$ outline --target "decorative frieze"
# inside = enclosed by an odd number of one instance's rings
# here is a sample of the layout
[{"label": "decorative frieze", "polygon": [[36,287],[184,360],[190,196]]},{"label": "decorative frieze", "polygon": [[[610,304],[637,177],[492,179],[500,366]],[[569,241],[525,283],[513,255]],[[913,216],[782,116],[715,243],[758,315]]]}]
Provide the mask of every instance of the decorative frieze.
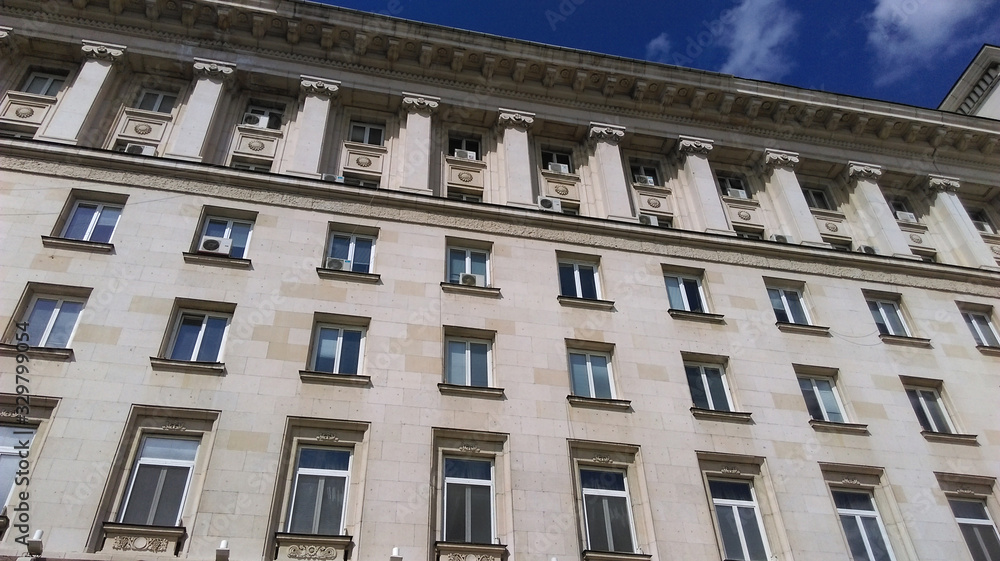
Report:
[{"label": "decorative frieze", "polygon": [[682,136],[678,138],[677,151],[683,157],[692,154],[707,156],[713,148],[713,140]]},{"label": "decorative frieze", "polygon": [[865,179],[873,181],[877,181],[881,176],[883,172],[882,171],[881,166],[870,164],[855,162],[848,162],[847,174],[848,178],[858,180]]},{"label": "decorative frieze", "polygon": [[429,116],[433,114],[439,106],[440,99],[435,97],[403,92],[402,109],[408,113],[416,113],[425,116]]}]

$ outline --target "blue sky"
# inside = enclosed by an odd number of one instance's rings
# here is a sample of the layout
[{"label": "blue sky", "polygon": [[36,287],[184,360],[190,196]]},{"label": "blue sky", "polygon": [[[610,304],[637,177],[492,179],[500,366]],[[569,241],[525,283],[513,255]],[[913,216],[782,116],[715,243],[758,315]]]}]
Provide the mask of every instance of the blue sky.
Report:
[{"label": "blue sky", "polygon": [[323,0],[344,7],[538,42],[721,72],[797,86],[935,108],[984,43],[1000,44],[1000,0],[608,0],[508,0],[489,2],[470,0]]}]

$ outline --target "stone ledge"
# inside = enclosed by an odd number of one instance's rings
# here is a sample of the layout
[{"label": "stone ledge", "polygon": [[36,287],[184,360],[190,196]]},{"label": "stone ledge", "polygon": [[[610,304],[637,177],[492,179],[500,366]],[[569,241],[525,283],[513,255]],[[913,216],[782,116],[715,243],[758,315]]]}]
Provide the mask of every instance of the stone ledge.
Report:
[{"label": "stone ledge", "polygon": [[492,399],[505,399],[504,389],[495,387],[466,386],[462,385],[443,383],[439,383],[438,387],[441,394],[471,397],[476,397]]},{"label": "stone ledge", "polygon": [[470,556],[477,561],[503,561],[507,559],[509,555],[506,544],[478,544],[447,542],[439,541],[434,544],[435,553],[437,560],[449,560],[454,558],[463,559],[469,559]]},{"label": "stone ledge", "polygon": [[371,377],[366,375],[361,375],[332,373],[308,370],[299,370],[300,380],[305,383],[316,383],[330,385],[357,387],[371,387]]},{"label": "stone ledge", "polygon": [[754,424],[750,412],[744,412],[722,411],[708,409],[704,409],[696,407],[691,407],[690,410],[694,417],[699,419],[732,422],[744,424]]},{"label": "stone ledge", "polygon": [[647,554],[627,553],[598,551],[590,550],[583,550],[582,555],[583,561],[650,561],[653,555]]},{"label": "stone ledge", "polygon": [[311,534],[303,534],[275,532],[274,539],[276,546],[275,559],[281,561],[332,561],[336,559],[348,559],[353,548],[353,537],[348,535],[326,536]]},{"label": "stone ledge", "polygon": [[813,429],[819,432],[826,432],[850,434],[865,435],[870,435],[867,424],[848,423],[827,421],[812,419],[808,422]]},{"label": "stone ledge", "polygon": [[188,361],[169,359],[157,357],[150,357],[150,362],[154,371],[166,371],[218,375],[225,375],[225,363],[219,362]]},{"label": "stone ledge", "polygon": [[74,360],[74,353],[72,348],[40,347],[29,347],[25,350],[20,350],[19,347],[23,349],[24,347],[16,344],[6,344],[0,344],[0,356],[16,356],[19,354],[26,354],[29,358],[33,358],[57,361],[70,361]]},{"label": "stone ledge", "polygon": [[186,529],[182,526],[175,527],[144,525],[139,525],[105,522],[102,527],[103,539],[100,552],[104,553],[115,552],[136,552],[143,555],[156,554],[167,556],[176,556],[186,535]]},{"label": "stone ledge", "polygon": [[622,411],[631,411],[631,400],[603,398],[595,398],[571,395],[567,395],[567,399],[572,406],[598,409]]},{"label": "stone ledge", "polygon": [[930,339],[905,336],[901,336],[885,334],[880,334],[880,338],[884,343],[921,348],[930,348],[932,347]]},{"label": "stone ledge", "polygon": [[368,284],[381,284],[380,274],[358,272],[330,269],[317,267],[316,271],[319,277],[326,279],[350,281]]},{"label": "stone ledge", "polygon": [[95,253],[115,253],[115,248],[114,244],[48,236],[41,236],[42,245],[47,248],[65,249],[83,251]]},{"label": "stone ledge", "polygon": [[614,301],[573,297],[561,295],[557,297],[558,302],[563,306],[610,311],[614,311]]},{"label": "stone ledge", "polygon": [[250,259],[235,258],[226,256],[212,255],[184,252],[183,257],[185,262],[194,264],[220,266],[232,268],[248,269],[252,269],[252,263]]},{"label": "stone ledge", "polygon": [[979,345],[975,348],[977,348],[982,354],[992,356],[996,356],[1000,357],[1000,347]]},{"label": "stone ledge", "polygon": [[455,283],[441,282],[440,285],[443,292],[463,294],[478,296],[497,298],[501,298],[501,292],[500,288],[492,287],[488,287],[468,286]]},{"label": "stone ledge", "polygon": [[785,322],[776,322],[776,325],[780,331],[785,332],[802,334],[829,337],[830,335],[830,328],[825,326],[820,326],[804,324],[800,324]]},{"label": "stone ledge", "polygon": [[978,446],[977,435],[965,434],[944,433],[924,430],[921,433],[927,441]]},{"label": "stone ledge", "polygon": [[668,314],[672,317],[676,319],[705,322],[706,323],[725,324],[724,315],[702,312],[695,312],[672,308],[668,310]]}]

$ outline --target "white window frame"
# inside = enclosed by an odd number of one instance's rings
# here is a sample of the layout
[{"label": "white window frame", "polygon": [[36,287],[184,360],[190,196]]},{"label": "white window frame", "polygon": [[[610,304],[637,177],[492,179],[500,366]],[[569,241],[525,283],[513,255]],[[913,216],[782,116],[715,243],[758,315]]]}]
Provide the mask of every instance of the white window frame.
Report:
[{"label": "white window frame", "polygon": [[[844,406],[843,402],[839,394],[835,378],[827,376],[805,375],[800,375],[796,378],[800,381],[803,380],[809,380],[813,395],[819,405],[822,416],[821,421],[846,423],[849,422]],[[827,409],[827,405],[823,400],[819,389],[816,383],[819,379],[826,381],[830,384],[832,393],[840,416],[842,420],[838,421],[831,420],[830,413]]]},{"label": "white window frame", "polygon": [[632,179],[632,183],[640,185],[645,185],[637,183],[636,176],[645,176],[654,177],[654,186],[662,186],[663,182],[660,176],[659,167],[658,165],[652,163],[639,160],[632,160],[629,171]]},{"label": "white window frame", "polygon": [[[709,410],[716,411],[735,411],[735,406],[728,383],[728,377],[725,365],[717,363],[697,362],[684,361],[685,372],[685,376],[687,367],[697,367],[699,371],[702,387],[709,405]],[[712,397],[705,368],[715,368],[719,370],[721,374],[721,379],[727,402],[727,410],[718,409]]]},{"label": "white window frame", "polygon": [[459,276],[463,274],[473,274],[471,270],[471,258],[473,253],[480,253],[485,254],[486,258],[485,266],[486,270],[485,279],[485,287],[491,286],[491,277],[490,273],[491,265],[491,251],[487,249],[469,247],[458,245],[449,245],[446,249],[449,282],[455,271],[450,270],[452,262],[451,257],[451,251],[465,251],[464,270],[457,272]]},{"label": "white window frame", "polygon": [[[201,439],[181,437],[172,435],[149,432],[143,435],[139,440],[135,458],[129,476],[128,487],[120,506],[118,516],[119,523],[123,520],[132,497],[133,487],[140,465],[152,465],[170,467],[188,467],[188,474],[179,504],[178,513],[174,526],[178,526],[181,522],[190,489],[193,476],[202,445]],[[194,460],[189,461],[154,458],[147,462],[143,461],[141,454],[147,438],[155,438],[196,441],[198,442]],[[153,499],[159,501],[159,489],[154,495]],[[155,513],[155,509],[151,509],[151,514]]]},{"label": "white window frame", "polygon": [[[970,329],[978,346],[997,347],[1000,345],[988,344],[987,335],[991,335],[993,341],[1000,341],[1000,337],[993,323],[990,313],[986,311],[968,310],[963,310],[962,315]],[[981,319],[981,322],[976,322],[977,318]]]},{"label": "white window frame", "polygon": [[[601,489],[596,489],[584,487],[582,479],[582,473],[579,472],[582,503],[583,503],[583,515],[587,549],[591,549],[591,535],[587,510],[587,503],[586,499],[588,495],[625,498],[628,517],[628,521],[633,550],[626,553],[636,553],[638,546],[634,517],[628,482],[628,474],[626,469],[610,469],[588,465],[577,465],[578,472],[587,471],[617,473],[622,475],[625,490],[621,491]],[[608,521],[607,512],[604,519]],[[618,552],[613,548],[611,552]]]},{"label": "white window frame", "polygon": [[[471,338],[454,336],[450,336],[445,338],[445,369],[446,375],[451,372],[451,354],[448,350],[451,343],[465,343],[465,381],[461,384],[456,384],[471,387],[481,387],[479,386],[473,386],[471,382],[472,377],[471,364],[471,344],[485,344],[487,348],[486,354],[487,382],[486,387],[493,387],[493,369],[492,362],[493,358],[492,341],[485,339]],[[455,382],[446,379],[447,384]]]},{"label": "white window frame", "polygon": [[[911,404],[909,393],[911,390],[915,393],[924,415],[930,425],[931,429],[923,428],[931,432],[945,434],[957,434],[957,430],[940,392],[937,388],[927,386],[911,385],[907,385],[903,387],[907,393],[907,398]],[[923,392],[931,393],[936,404],[947,426],[945,427],[938,427],[926,403],[927,399]],[[943,428],[948,430],[941,430]]]},{"label": "white window frame", "polygon": [[[341,476],[345,477],[343,496],[343,503],[341,507],[341,518],[337,535],[344,535],[347,517],[351,484],[351,472],[354,466],[354,451],[350,448],[340,448],[303,444],[294,449],[295,465],[292,478],[292,487],[288,503],[288,509],[285,523],[287,532],[291,532],[298,488],[300,475],[332,476],[337,477]],[[349,456],[348,466],[347,470],[341,470],[314,468],[303,468],[299,465],[301,451],[305,449],[330,450],[347,452]],[[313,520],[314,527],[310,534],[319,536],[317,526],[320,522],[318,517]],[[322,489],[317,494],[322,495]]]},{"label": "white window frame", "polygon": [[357,240],[362,239],[371,241],[371,252],[369,258],[368,269],[364,272],[369,274],[373,271],[377,241],[377,236],[374,235],[350,233],[342,231],[331,231],[329,234],[325,254],[325,258],[333,258],[332,253],[334,246],[334,241],[336,237],[345,237],[349,238],[348,260],[352,266],[352,273]]},{"label": "white window frame", "polygon": [[468,202],[480,203],[483,202],[483,198],[481,195],[477,195],[465,193],[461,191],[453,189],[449,189],[447,195],[447,199],[458,200]]},{"label": "white window frame", "polygon": [[255,221],[251,220],[237,218],[233,218],[217,215],[207,215],[204,219],[201,231],[202,238],[208,235],[207,232],[210,225],[211,221],[226,221],[226,228],[223,237],[227,239],[232,239],[232,228],[235,223],[247,224],[250,228],[247,236],[246,245],[244,249],[244,254],[237,258],[247,259],[252,238]]},{"label": "white window frame", "polygon": [[[200,352],[207,324],[209,318],[226,318],[226,325],[220,343],[215,362],[219,363],[224,362],[224,351],[228,337],[232,321],[232,314],[192,309],[182,309],[177,312],[170,343],[165,356],[170,360],[176,360],[190,362],[197,362],[196,359]],[[195,317],[200,315],[202,319],[201,327],[190,358],[184,359],[174,359],[170,358],[173,354],[182,323],[185,317]]]},{"label": "white window frame", "polygon": [[[8,456],[18,459],[25,457],[31,457],[31,449],[37,436],[39,431],[39,427],[33,424],[10,425],[4,424],[0,426],[0,432],[10,430],[11,438],[20,441],[24,440],[23,436],[28,435],[30,430],[29,444],[27,449],[19,449],[13,446],[0,446],[0,456]],[[17,474],[15,473],[10,481],[9,487],[6,493],[0,496],[3,500],[0,506],[9,504],[11,497],[18,485],[14,484],[17,479]],[[23,451],[27,454],[24,456],[20,455]]]},{"label": "white window frame", "polygon": [[[829,193],[826,188],[817,186],[802,186],[801,190],[809,208],[819,210],[834,211],[835,207],[832,201]],[[821,202],[826,204],[818,204]]]},{"label": "white window frame", "polygon": [[112,234],[108,241],[102,243],[111,243],[123,210],[123,205],[119,204],[111,204],[97,201],[87,200],[76,200],[74,205],[63,226],[60,237],[65,238],[68,229],[81,204],[88,205],[95,205],[97,208],[89,224],[82,241],[90,241],[94,230],[101,216],[105,209],[116,209],[120,212],[112,229]]},{"label": "white window frame", "polygon": [[87,299],[78,297],[64,296],[53,294],[42,293],[32,295],[30,302],[22,316],[21,322],[27,322],[31,316],[39,299],[54,300],[57,302],[55,307],[43,331],[40,341],[36,342],[32,341],[26,341],[30,347],[46,347],[53,328],[62,310],[63,305],[67,302],[80,303],[83,307],[71,331],[64,348],[68,349],[71,348],[73,338],[78,327],[86,305]]},{"label": "white window frame", "polygon": [[672,309],[679,309],[684,311],[693,312],[691,304],[688,298],[687,291],[683,288],[684,281],[695,281],[700,301],[702,312],[709,313],[709,310],[703,287],[701,278],[693,275],[669,274],[664,275],[665,283],[667,278],[673,278],[677,280],[679,285],[683,308],[673,308],[673,303],[669,302],[669,289],[668,292],[668,303]]},{"label": "white window frame", "polygon": [[756,496],[755,484],[751,481],[740,479],[730,479],[715,477],[709,477],[706,481],[706,485],[713,481],[718,481],[743,484],[749,487],[751,495],[751,501],[732,499],[716,498],[711,492],[711,488],[709,484],[709,494],[712,500],[713,510],[712,514],[723,554],[725,557],[725,542],[722,536],[717,512],[719,507],[729,508],[735,510],[736,527],[744,559],[750,559],[748,547],[742,524],[739,523],[738,507],[752,508],[768,561],[772,556],[760,509]]},{"label": "white window frame", "polygon": [[[348,141],[351,141],[355,127],[361,127],[364,131],[362,144],[374,146],[384,146],[386,141],[386,127],[382,125],[357,121],[352,121],[349,123],[348,136]],[[381,142],[377,144],[370,142],[370,138],[372,130],[377,130],[381,132]]]},{"label": "white window frame", "polygon": [[[588,299],[583,296],[582,285],[579,268],[584,266],[593,268],[595,288],[596,295],[595,300],[602,300],[602,290],[599,273],[599,263],[594,261],[577,260],[569,259],[559,259],[557,265],[557,269],[564,265],[572,265],[574,270],[575,290],[575,295],[562,295],[575,298]],[[560,280],[560,295],[561,293],[561,278]]]},{"label": "white window frame", "polygon": [[[989,528],[999,543],[1000,541],[1000,533],[997,528],[990,515],[986,500],[982,498],[965,498],[953,496],[948,496],[949,506],[954,502],[976,503],[982,507],[986,518],[964,518],[952,513],[961,531],[963,524],[979,528]],[[988,551],[986,545],[980,540],[979,544],[983,551]],[[968,538],[963,535],[963,540],[968,545]],[[971,555],[971,546],[969,548]]]},{"label": "white window frame", "polygon": [[45,85],[43,91],[48,92],[52,85],[56,81],[61,81],[62,83],[57,91],[53,93],[49,93],[33,94],[36,95],[42,95],[50,97],[54,97],[60,91],[67,81],[68,77],[66,76],[43,71],[32,71],[24,81],[22,88],[26,91],[28,85],[36,78],[42,77],[46,79]]},{"label": "white window frame", "polygon": [[[872,505],[872,510],[849,509],[837,507],[835,505],[838,518],[842,516],[853,516],[856,522],[868,556],[871,561],[875,560],[872,550],[869,537],[865,528],[861,523],[861,519],[866,517],[875,519],[881,533],[881,537],[886,547],[890,560],[895,561],[895,556],[889,538],[875,502],[875,495],[869,490],[850,489],[840,488],[831,488],[831,493],[841,492],[868,495]],[[843,520],[840,524],[846,542],[847,541],[846,530],[843,526]]]},{"label": "white window frame", "polygon": [[[573,393],[576,397],[581,397],[599,399],[617,399],[617,392],[615,386],[612,363],[612,357],[611,353],[576,349],[569,349],[567,353],[567,364],[570,376],[570,389],[573,390],[573,374],[570,356],[574,354],[585,356],[586,360],[588,386],[589,388],[589,395],[580,396]],[[599,356],[603,357],[607,360],[608,382],[611,394],[609,398],[600,397],[596,396],[592,360],[592,356]]]},{"label": "white window frame", "polygon": [[[145,96],[150,95],[156,96],[156,99],[153,105],[153,108],[148,110],[154,112],[168,114],[172,113],[173,109],[177,107],[178,94],[166,91],[147,89],[143,89],[140,93],[136,106],[138,108]],[[163,102],[166,97],[172,97],[171,111],[161,111]]]},{"label": "white window frame", "polygon": [[[784,312],[788,319],[788,323],[802,325],[814,325],[807,308],[803,292],[801,289],[776,286],[766,286],[767,291],[774,290],[778,291]],[[801,310],[804,316],[805,322],[800,324],[796,322],[789,306],[789,294],[793,294],[798,303]],[[773,309],[773,303],[770,298],[770,292],[768,292],[769,300],[772,304]]]},{"label": "white window frame", "polygon": [[[906,337],[911,337],[910,331],[903,316],[900,304],[896,301],[883,298],[867,298],[867,302],[876,304],[880,315],[884,324],[889,331],[888,335]],[[903,329],[903,333],[893,333],[891,323],[887,315],[887,308],[889,308],[898,320]],[[869,304],[869,312],[871,310]]]},{"label": "white window frame", "polygon": [[[367,334],[367,328],[359,325],[346,325],[342,324],[318,322],[315,326],[313,331],[312,348],[310,354],[309,367],[311,371],[316,371],[316,364],[319,357],[319,338],[321,330],[326,329],[337,330],[338,332],[333,371],[331,372],[321,371],[328,374],[339,374],[347,376],[362,375],[364,365],[363,361]],[[356,331],[360,332],[360,338],[357,361],[358,365],[357,374],[343,374],[340,372],[343,355],[342,351],[344,338],[343,337],[344,331]]]},{"label": "white window frame", "polygon": [[[996,234],[997,232],[996,227],[984,209],[981,208],[977,209],[968,209],[967,212],[977,229],[980,233],[991,234]],[[988,231],[984,231],[975,223],[979,223],[984,225]]]},{"label": "white window frame", "polygon": [[[442,496],[442,524],[440,535],[442,541],[446,541],[446,530],[448,526],[448,515],[447,500],[449,483],[487,487],[481,479],[460,478],[447,475],[446,463],[451,459],[463,461],[486,462],[490,463],[490,477],[489,485],[491,529],[490,544],[494,544],[497,539],[497,501],[495,484],[496,478],[496,465],[495,458],[478,456],[464,457],[445,454],[442,459],[442,473],[443,477]],[[470,531],[471,519],[466,519],[466,530]],[[448,542],[452,543],[474,543],[472,542]]]}]

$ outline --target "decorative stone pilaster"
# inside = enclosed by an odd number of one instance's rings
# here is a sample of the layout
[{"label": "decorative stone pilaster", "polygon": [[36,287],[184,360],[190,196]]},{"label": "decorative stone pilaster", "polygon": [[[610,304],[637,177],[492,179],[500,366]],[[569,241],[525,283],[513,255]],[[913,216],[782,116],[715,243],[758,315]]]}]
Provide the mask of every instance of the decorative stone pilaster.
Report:
[{"label": "decorative stone pilaster", "polygon": [[936,175],[929,175],[925,190],[930,203],[929,216],[936,229],[947,241],[947,247],[940,247],[939,250],[947,250],[962,265],[998,271],[997,258],[976,228],[958,196],[961,185],[960,179]]},{"label": "decorative stone pilaster", "polygon": [[528,132],[534,122],[535,114],[513,110],[500,108],[497,124],[497,132],[502,160],[504,164],[504,182],[500,189],[500,203],[535,208],[536,202],[533,196],[533,178],[535,174],[531,164],[531,153]]},{"label": "decorative stone pilaster", "polygon": [[686,211],[688,224],[686,228],[714,233],[731,234],[735,233],[729,228],[726,213],[714,175],[707,158],[713,147],[713,140],[680,136],[676,147],[684,191],[679,203]]},{"label": "decorative stone pilaster", "polygon": [[50,120],[38,138],[44,140],[69,144],[99,145],[104,138],[80,138],[85,124],[91,116],[97,101],[110,89],[111,78],[116,62],[120,60],[124,54],[126,47],[121,45],[108,44],[84,40],[82,47],[84,62],[70,88],[65,91]]},{"label": "decorative stone pilaster", "polygon": [[604,216],[611,219],[626,220],[634,220],[629,185],[622,173],[625,166],[618,144],[624,136],[626,130],[620,126],[591,122],[588,138],[594,161],[594,183],[599,206],[603,208]]},{"label": "decorative stone pilaster", "polygon": [[430,177],[430,156],[432,140],[432,117],[439,105],[440,99],[432,96],[403,92],[401,110],[406,116],[401,134],[403,156],[396,161],[401,162],[400,176],[401,180],[400,189],[425,194],[431,194]]},{"label": "decorative stone pilaster", "polygon": [[285,170],[293,174],[314,177],[319,176],[319,167],[330,117],[332,105],[339,92],[341,82],[303,75],[300,79],[300,102],[298,113],[288,139],[285,154],[292,154]]},{"label": "decorative stone pilaster", "polygon": [[910,251],[908,239],[897,223],[896,218],[877,183],[882,174],[881,166],[852,161],[848,163],[845,173],[847,182],[850,187],[849,192],[851,206],[856,210],[860,217],[860,226],[868,235],[868,240],[855,240],[867,245],[872,245],[881,253],[909,259],[920,259]]},{"label": "decorative stone pilaster", "polygon": [[795,243],[827,247],[830,245],[823,240],[794,171],[799,162],[798,153],[769,149],[764,152],[761,164],[761,174],[765,182],[765,192],[772,202],[775,211],[783,228],[782,234],[793,236]]},{"label": "decorative stone pilaster", "polygon": [[195,83],[181,118],[175,127],[165,155],[175,158],[193,161],[201,161],[204,156],[204,149],[211,127],[215,121],[225,87],[235,78],[235,65],[218,61],[195,58],[193,65]]}]

